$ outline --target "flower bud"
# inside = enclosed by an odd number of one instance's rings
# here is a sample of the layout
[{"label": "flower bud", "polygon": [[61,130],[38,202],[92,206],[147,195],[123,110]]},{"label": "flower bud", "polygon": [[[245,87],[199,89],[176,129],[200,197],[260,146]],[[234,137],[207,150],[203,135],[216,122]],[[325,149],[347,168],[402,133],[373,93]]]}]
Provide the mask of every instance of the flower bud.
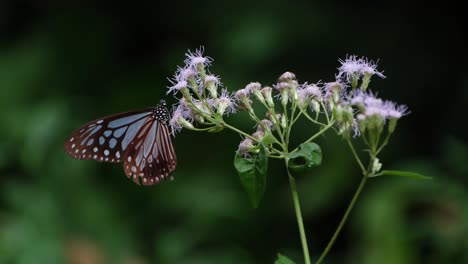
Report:
[{"label": "flower bud", "polygon": [[299,97],[297,89],[298,85],[297,81],[296,80],[292,80],[291,82],[290,80],[290,93],[292,100],[294,100],[296,102],[298,101]]},{"label": "flower bud", "polygon": [[267,86],[265,87],[263,87],[260,91],[264,98],[266,102],[269,107],[274,107],[274,104],[272,96],[272,88]]},{"label": "flower bud", "polygon": [[374,174],[380,171],[382,167],[382,163],[380,163],[378,158],[375,158],[372,165],[372,169],[371,170],[372,174]]},{"label": "flower bud", "polygon": [[249,156],[249,153],[254,146],[252,139],[248,138],[245,138],[239,145],[238,152],[239,150],[239,154],[245,157]]},{"label": "flower bud", "polygon": [[213,98],[217,98],[217,89],[219,84],[219,80],[216,76],[212,75],[207,75],[204,80],[204,84],[206,88],[209,92],[211,97]]},{"label": "flower bud", "polygon": [[257,131],[251,135],[253,136],[253,137],[260,141],[262,140],[265,135],[265,132],[261,131]]},{"label": "flower bud", "polygon": [[365,133],[367,124],[365,115],[361,114],[358,114],[356,118],[358,123],[358,127],[361,134],[363,134]]},{"label": "flower bud", "polygon": [[320,103],[318,102],[314,99],[312,100],[311,100],[310,104],[309,104],[312,110],[318,113],[320,112]]},{"label": "flower bud", "polygon": [[281,114],[281,118],[280,121],[281,119],[281,124],[280,124],[283,129],[285,129],[287,125],[286,120],[286,118],[284,114]]},{"label": "flower bud", "polygon": [[327,89],[331,92],[332,96],[332,100],[334,104],[336,104],[338,103],[340,99],[340,95],[343,88],[342,84],[338,82],[332,82],[327,84]]},{"label": "flower bud", "polygon": [[279,84],[281,82],[289,82],[293,80],[296,80],[296,77],[294,73],[290,72],[287,72],[283,73],[278,79]]},{"label": "flower bud", "polygon": [[194,127],[192,123],[191,123],[187,120],[181,116],[177,119],[177,120],[180,125],[185,128],[189,129],[193,129]]},{"label": "flower bud", "polygon": [[344,120],[343,114],[343,110],[342,106],[338,104],[339,105],[337,105],[333,108],[333,112],[336,120],[339,122],[343,122]]},{"label": "flower bud", "polygon": [[253,93],[258,100],[263,103],[265,103],[265,99],[260,90],[261,88],[261,84],[257,82],[253,82],[249,84],[244,88],[247,90],[251,93]]},{"label": "flower bud", "polygon": [[261,122],[261,124],[258,124],[257,127],[257,131],[268,132],[270,132],[273,126],[273,122],[267,119],[263,119],[259,122]]}]

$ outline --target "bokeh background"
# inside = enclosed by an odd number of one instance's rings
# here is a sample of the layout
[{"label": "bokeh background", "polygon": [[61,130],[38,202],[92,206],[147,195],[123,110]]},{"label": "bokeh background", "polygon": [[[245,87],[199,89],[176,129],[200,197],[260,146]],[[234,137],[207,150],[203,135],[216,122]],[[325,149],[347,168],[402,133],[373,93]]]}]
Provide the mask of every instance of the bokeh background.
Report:
[{"label": "bokeh background", "polygon": [[[62,144],[68,134],[85,122],[109,114],[155,105],[162,97],[174,104],[174,98],[166,95],[167,79],[182,62],[186,50],[205,46],[206,54],[216,59],[211,71],[219,75],[230,90],[241,88],[251,80],[271,85],[286,70],[295,72],[300,81],[332,81],[340,58],[352,53],[378,60],[388,79],[373,81],[371,85],[381,96],[408,105],[412,113],[401,120],[397,132],[382,157],[385,168],[417,171],[434,177],[434,181],[421,181],[403,178],[380,178],[370,181],[330,255],[326,263],[468,263],[468,148],[466,122],[468,91],[465,15],[461,4],[449,1],[420,3],[404,1],[328,1],[270,2],[177,1],[147,4],[128,2],[122,5],[111,2],[85,6],[81,1],[58,4],[54,1],[2,1],[0,7],[0,263],[97,263],[145,264],[151,263],[272,263],[279,251],[302,264],[302,253],[287,179],[281,163],[271,162],[266,195],[258,209],[252,209],[231,163],[240,137],[229,131],[213,134],[182,131],[174,141],[179,161],[174,181],[147,188],[137,186],[125,177],[121,165],[74,160],[65,154]],[[360,179],[359,170],[342,140],[331,133],[316,141],[323,147],[323,165],[297,178],[311,253],[314,259],[320,254],[337,225]],[[248,131],[254,125],[241,113],[227,120]],[[309,127],[300,125],[294,135],[298,140],[310,134]]]}]

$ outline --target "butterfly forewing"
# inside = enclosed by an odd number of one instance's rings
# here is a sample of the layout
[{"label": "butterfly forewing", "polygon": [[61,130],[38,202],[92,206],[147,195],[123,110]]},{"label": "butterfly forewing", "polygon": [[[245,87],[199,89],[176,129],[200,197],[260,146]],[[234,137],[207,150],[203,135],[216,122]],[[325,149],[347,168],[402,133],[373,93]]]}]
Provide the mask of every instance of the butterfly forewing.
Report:
[{"label": "butterfly forewing", "polygon": [[169,114],[165,106],[158,105],[157,107],[141,111],[127,112],[95,120],[81,127],[68,138],[64,146],[67,153],[77,159],[88,159],[106,162],[124,162],[124,169],[127,176],[132,178],[134,182],[138,184],[151,185],[168,178],[175,169],[176,165],[176,155],[171,140],[167,123],[169,119]]},{"label": "butterfly forewing", "polygon": [[65,143],[65,149],[68,154],[77,159],[84,159],[111,162],[121,162],[126,149],[136,133],[141,127],[144,122],[150,118],[152,112],[148,111],[140,111],[136,112],[131,112],[123,113],[95,120],[86,124],[73,133]]}]

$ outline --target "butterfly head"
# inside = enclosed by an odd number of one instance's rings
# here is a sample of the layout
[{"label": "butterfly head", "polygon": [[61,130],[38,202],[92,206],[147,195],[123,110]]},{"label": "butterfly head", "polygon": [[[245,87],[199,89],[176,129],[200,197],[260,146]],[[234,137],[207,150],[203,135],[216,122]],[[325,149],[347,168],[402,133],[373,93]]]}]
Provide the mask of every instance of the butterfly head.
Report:
[{"label": "butterfly head", "polygon": [[161,100],[159,104],[153,109],[153,117],[160,122],[167,124],[170,119],[170,114],[166,106],[166,102],[163,100]]}]

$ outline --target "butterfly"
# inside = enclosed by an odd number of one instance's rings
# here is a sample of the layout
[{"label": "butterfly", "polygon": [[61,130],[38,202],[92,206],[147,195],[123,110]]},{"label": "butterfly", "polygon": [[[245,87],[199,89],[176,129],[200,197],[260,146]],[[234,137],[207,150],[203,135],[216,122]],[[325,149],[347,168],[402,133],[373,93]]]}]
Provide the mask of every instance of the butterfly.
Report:
[{"label": "butterfly", "polygon": [[66,152],[75,159],[94,160],[101,162],[123,163],[125,174],[137,184],[150,185],[156,184],[165,179],[172,178],[171,173],[175,170],[177,162],[176,155],[171,139],[171,135],[168,126],[170,115],[166,107],[166,103],[162,100],[157,106],[139,111],[134,111],[122,113],[98,119],[90,122],[84,125],[77,130],[65,141],[64,146]]}]

